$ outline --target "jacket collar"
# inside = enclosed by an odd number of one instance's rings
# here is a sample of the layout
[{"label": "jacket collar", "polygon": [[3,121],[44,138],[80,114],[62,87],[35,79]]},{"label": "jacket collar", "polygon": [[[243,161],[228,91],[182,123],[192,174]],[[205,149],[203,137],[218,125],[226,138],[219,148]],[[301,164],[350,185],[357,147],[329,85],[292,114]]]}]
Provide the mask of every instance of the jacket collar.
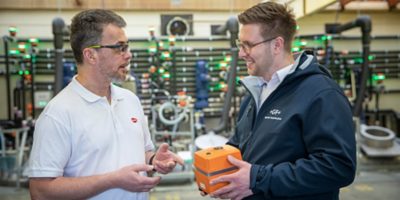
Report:
[{"label": "jacket collar", "polygon": [[[310,55],[303,51],[303,52],[294,55],[295,61],[288,73],[288,76],[293,73],[298,69],[303,70],[307,68],[313,60],[314,56]],[[260,88],[259,90],[260,84],[260,77],[254,76],[247,76],[248,77],[244,77],[242,80],[238,81],[250,92],[253,97],[258,97],[260,94]]]}]

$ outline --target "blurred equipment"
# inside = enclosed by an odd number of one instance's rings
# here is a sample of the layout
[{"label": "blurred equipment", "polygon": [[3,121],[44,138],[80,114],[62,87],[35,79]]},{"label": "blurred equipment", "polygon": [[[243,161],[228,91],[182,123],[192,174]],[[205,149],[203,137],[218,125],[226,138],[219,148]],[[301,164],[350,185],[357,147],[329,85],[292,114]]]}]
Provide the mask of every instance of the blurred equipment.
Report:
[{"label": "blurred equipment", "polygon": [[228,31],[230,32],[231,59],[230,67],[228,72],[227,81],[227,91],[224,100],[221,119],[219,124],[208,132],[207,134],[197,137],[195,142],[197,147],[201,149],[202,148],[211,147],[215,145],[220,146],[227,142],[227,139],[225,139],[221,136],[214,135],[220,133],[227,130],[228,124],[229,116],[231,108],[232,100],[234,97],[235,88],[236,84],[235,79],[236,81],[236,77],[238,62],[238,53],[239,51],[237,47],[235,42],[238,38],[239,24],[236,17],[230,17],[227,21],[225,25],[224,25],[217,29],[220,33]]},{"label": "blurred equipment", "polygon": [[16,181],[16,188],[19,189],[21,185],[21,180],[23,172],[26,164],[27,166],[29,148],[27,142],[28,132],[30,128],[26,126],[22,128],[2,129],[4,128],[0,127],[0,177],[2,181]]},{"label": "blurred equipment", "polygon": [[193,181],[194,175],[191,169],[192,165],[192,158],[194,142],[194,120],[192,104],[188,103],[192,100],[184,92],[180,92],[177,96],[171,96],[168,92],[164,92],[167,100],[160,99],[160,102],[152,106],[150,130],[153,142],[158,146],[161,143],[167,142],[171,147],[171,151],[175,152],[183,158],[185,164],[181,169],[179,166],[175,168],[174,172],[166,175],[161,175],[164,183],[166,182]]},{"label": "blurred equipment", "polygon": [[195,144],[198,149],[205,149],[211,147],[220,146],[226,144],[228,141],[228,139],[220,135],[216,135],[213,131],[211,131],[204,135],[202,135],[197,137],[195,141]]},{"label": "blurred equipment", "polygon": [[396,141],[396,136],[394,132],[390,129],[379,126],[373,126],[361,125],[361,132],[360,130],[361,138],[361,148],[368,156],[373,157],[393,157],[400,156],[400,141]]},{"label": "blurred equipment", "polygon": [[[362,35],[362,65],[360,79],[358,86],[358,90],[353,107],[353,113],[356,123],[357,133],[360,140],[357,143],[366,155],[372,157],[392,157],[400,155],[400,144],[396,140],[396,134],[389,129],[379,126],[368,126],[363,124],[359,125],[359,121],[364,121],[364,118],[360,119],[366,113],[361,109],[364,102],[372,93],[372,83],[369,84],[369,89],[367,91],[368,81],[374,80],[372,77],[371,69],[369,65],[370,55],[371,31],[372,28],[370,16],[360,16],[355,20],[345,24],[326,24],[325,31],[328,33],[337,34],[355,27],[360,27]],[[379,116],[379,95],[384,88],[382,84],[384,77],[376,76],[377,83],[376,86],[376,120]],[[376,122],[374,123],[378,124],[380,123]]]}]

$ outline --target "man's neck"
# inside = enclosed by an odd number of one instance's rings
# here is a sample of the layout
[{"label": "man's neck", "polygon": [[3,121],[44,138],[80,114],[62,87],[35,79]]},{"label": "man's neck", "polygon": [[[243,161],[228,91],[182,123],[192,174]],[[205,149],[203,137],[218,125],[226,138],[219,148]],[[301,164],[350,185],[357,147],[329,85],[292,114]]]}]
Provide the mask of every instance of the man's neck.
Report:
[{"label": "man's neck", "polygon": [[84,87],[93,93],[97,95],[102,97],[105,96],[110,102],[111,97],[111,93],[110,82],[100,78],[96,78],[99,76],[89,75],[86,74],[88,73],[79,73],[79,70],[77,75],[76,80]]},{"label": "man's neck", "polygon": [[273,63],[271,67],[268,71],[263,78],[267,81],[270,81],[274,73],[275,73],[281,69],[282,69],[287,66],[294,63],[294,60],[292,54],[284,54],[281,59],[279,58],[274,60],[278,61],[274,63]]}]

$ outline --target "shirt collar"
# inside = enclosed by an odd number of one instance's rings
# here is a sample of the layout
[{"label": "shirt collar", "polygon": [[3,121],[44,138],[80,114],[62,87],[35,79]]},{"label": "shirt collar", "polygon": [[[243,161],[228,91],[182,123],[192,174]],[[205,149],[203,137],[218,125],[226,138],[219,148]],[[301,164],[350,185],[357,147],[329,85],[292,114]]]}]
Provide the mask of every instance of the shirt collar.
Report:
[{"label": "shirt collar", "polygon": [[[89,102],[91,102],[91,103],[103,98],[103,97],[100,96],[95,94],[87,89],[81,84],[76,80],[77,75],[75,75],[72,80],[71,83],[72,88],[84,99]],[[118,101],[123,99],[123,95],[117,90],[115,85],[112,84],[110,85],[111,89],[111,98],[113,101],[116,100]]]},{"label": "shirt collar", "polygon": [[289,64],[289,65],[277,71],[276,74],[278,78],[279,82],[282,82],[284,78],[288,75],[291,68],[292,68],[293,64]]},{"label": "shirt collar", "polygon": [[113,101],[118,101],[122,100],[124,95],[122,94],[121,90],[119,90],[117,89],[121,87],[115,85],[111,83],[111,97]]},{"label": "shirt collar", "polygon": [[282,82],[285,77],[289,74],[290,70],[293,65],[294,64],[289,64],[289,65],[275,72],[272,76],[271,80],[269,81],[264,80],[264,78],[262,77],[258,77],[258,84],[261,88],[264,84],[267,84],[273,80],[275,80],[279,83]]}]

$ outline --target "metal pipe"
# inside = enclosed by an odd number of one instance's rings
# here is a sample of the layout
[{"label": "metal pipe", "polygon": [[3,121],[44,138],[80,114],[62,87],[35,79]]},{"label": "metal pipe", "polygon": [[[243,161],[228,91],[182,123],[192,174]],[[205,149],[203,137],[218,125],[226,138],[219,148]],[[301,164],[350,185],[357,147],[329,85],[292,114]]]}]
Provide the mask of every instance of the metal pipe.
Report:
[{"label": "metal pipe", "polygon": [[361,72],[360,89],[359,89],[353,109],[353,115],[357,117],[360,115],[362,104],[365,97],[366,90],[367,86],[367,82],[370,75],[369,62],[368,58],[370,53],[371,29],[372,29],[371,20],[369,16],[360,16],[355,20],[351,22],[342,25],[338,24],[327,24],[325,28],[326,28],[326,33],[340,33],[355,27],[360,27],[362,35],[362,47],[363,51],[362,52],[363,62]]},{"label": "metal pipe", "polygon": [[65,24],[63,19],[59,18],[55,18],[52,22],[52,29],[54,37],[54,41],[55,57],[55,78],[54,83],[55,81],[54,93],[54,97],[63,87],[63,57],[64,51],[63,46],[64,42],[63,38],[64,34],[64,30]]},{"label": "metal pipe", "polygon": [[227,93],[224,100],[224,103],[222,111],[222,116],[219,125],[211,130],[216,134],[225,130],[228,123],[229,115],[229,113],[234,95],[236,82],[235,83],[236,77],[238,58],[238,54],[239,50],[236,46],[236,42],[234,42],[238,39],[239,25],[236,17],[230,17],[226,23],[226,24],[219,28],[218,27],[218,31],[227,31],[227,29],[230,33],[231,58],[230,68],[228,74],[228,88]]},{"label": "metal pipe", "polygon": [[238,55],[239,50],[235,47],[233,47],[231,51],[232,52],[231,56],[232,56],[231,64],[228,76],[228,88],[227,93],[224,100],[224,103],[222,111],[222,116],[218,127],[214,128],[212,131],[217,134],[221,132],[226,128],[229,117],[229,113],[231,106],[232,103],[232,99],[234,95],[236,81],[235,83],[236,78]]},{"label": "metal pipe", "polygon": [[22,95],[21,104],[21,108],[19,109],[22,109],[22,119],[26,119],[26,92],[25,75],[25,70],[27,70],[26,65],[27,64],[23,63],[22,62],[21,67],[23,71],[23,74],[21,76],[21,88],[22,92],[21,97]]},{"label": "metal pipe", "polygon": [[7,108],[8,120],[10,120],[12,119],[11,114],[11,96],[10,79],[10,74],[9,57],[9,49],[8,42],[10,38],[9,36],[3,36],[4,49],[5,53],[5,65],[6,71],[5,75],[6,79],[6,89],[7,95],[6,93],[7,99]]},{"label": "metal pipe", "polygon": [[31,86],[30,90],[31,92],[31,96],[32,114],[32,119],[35,119],[36,116],[35,115],[35,96],[35,81],[36,69],[35,71],[36,65],[36,52],[35,54],[34,49],[30,49],[32,50],[32,54],[30,62],[31,64]]}]

